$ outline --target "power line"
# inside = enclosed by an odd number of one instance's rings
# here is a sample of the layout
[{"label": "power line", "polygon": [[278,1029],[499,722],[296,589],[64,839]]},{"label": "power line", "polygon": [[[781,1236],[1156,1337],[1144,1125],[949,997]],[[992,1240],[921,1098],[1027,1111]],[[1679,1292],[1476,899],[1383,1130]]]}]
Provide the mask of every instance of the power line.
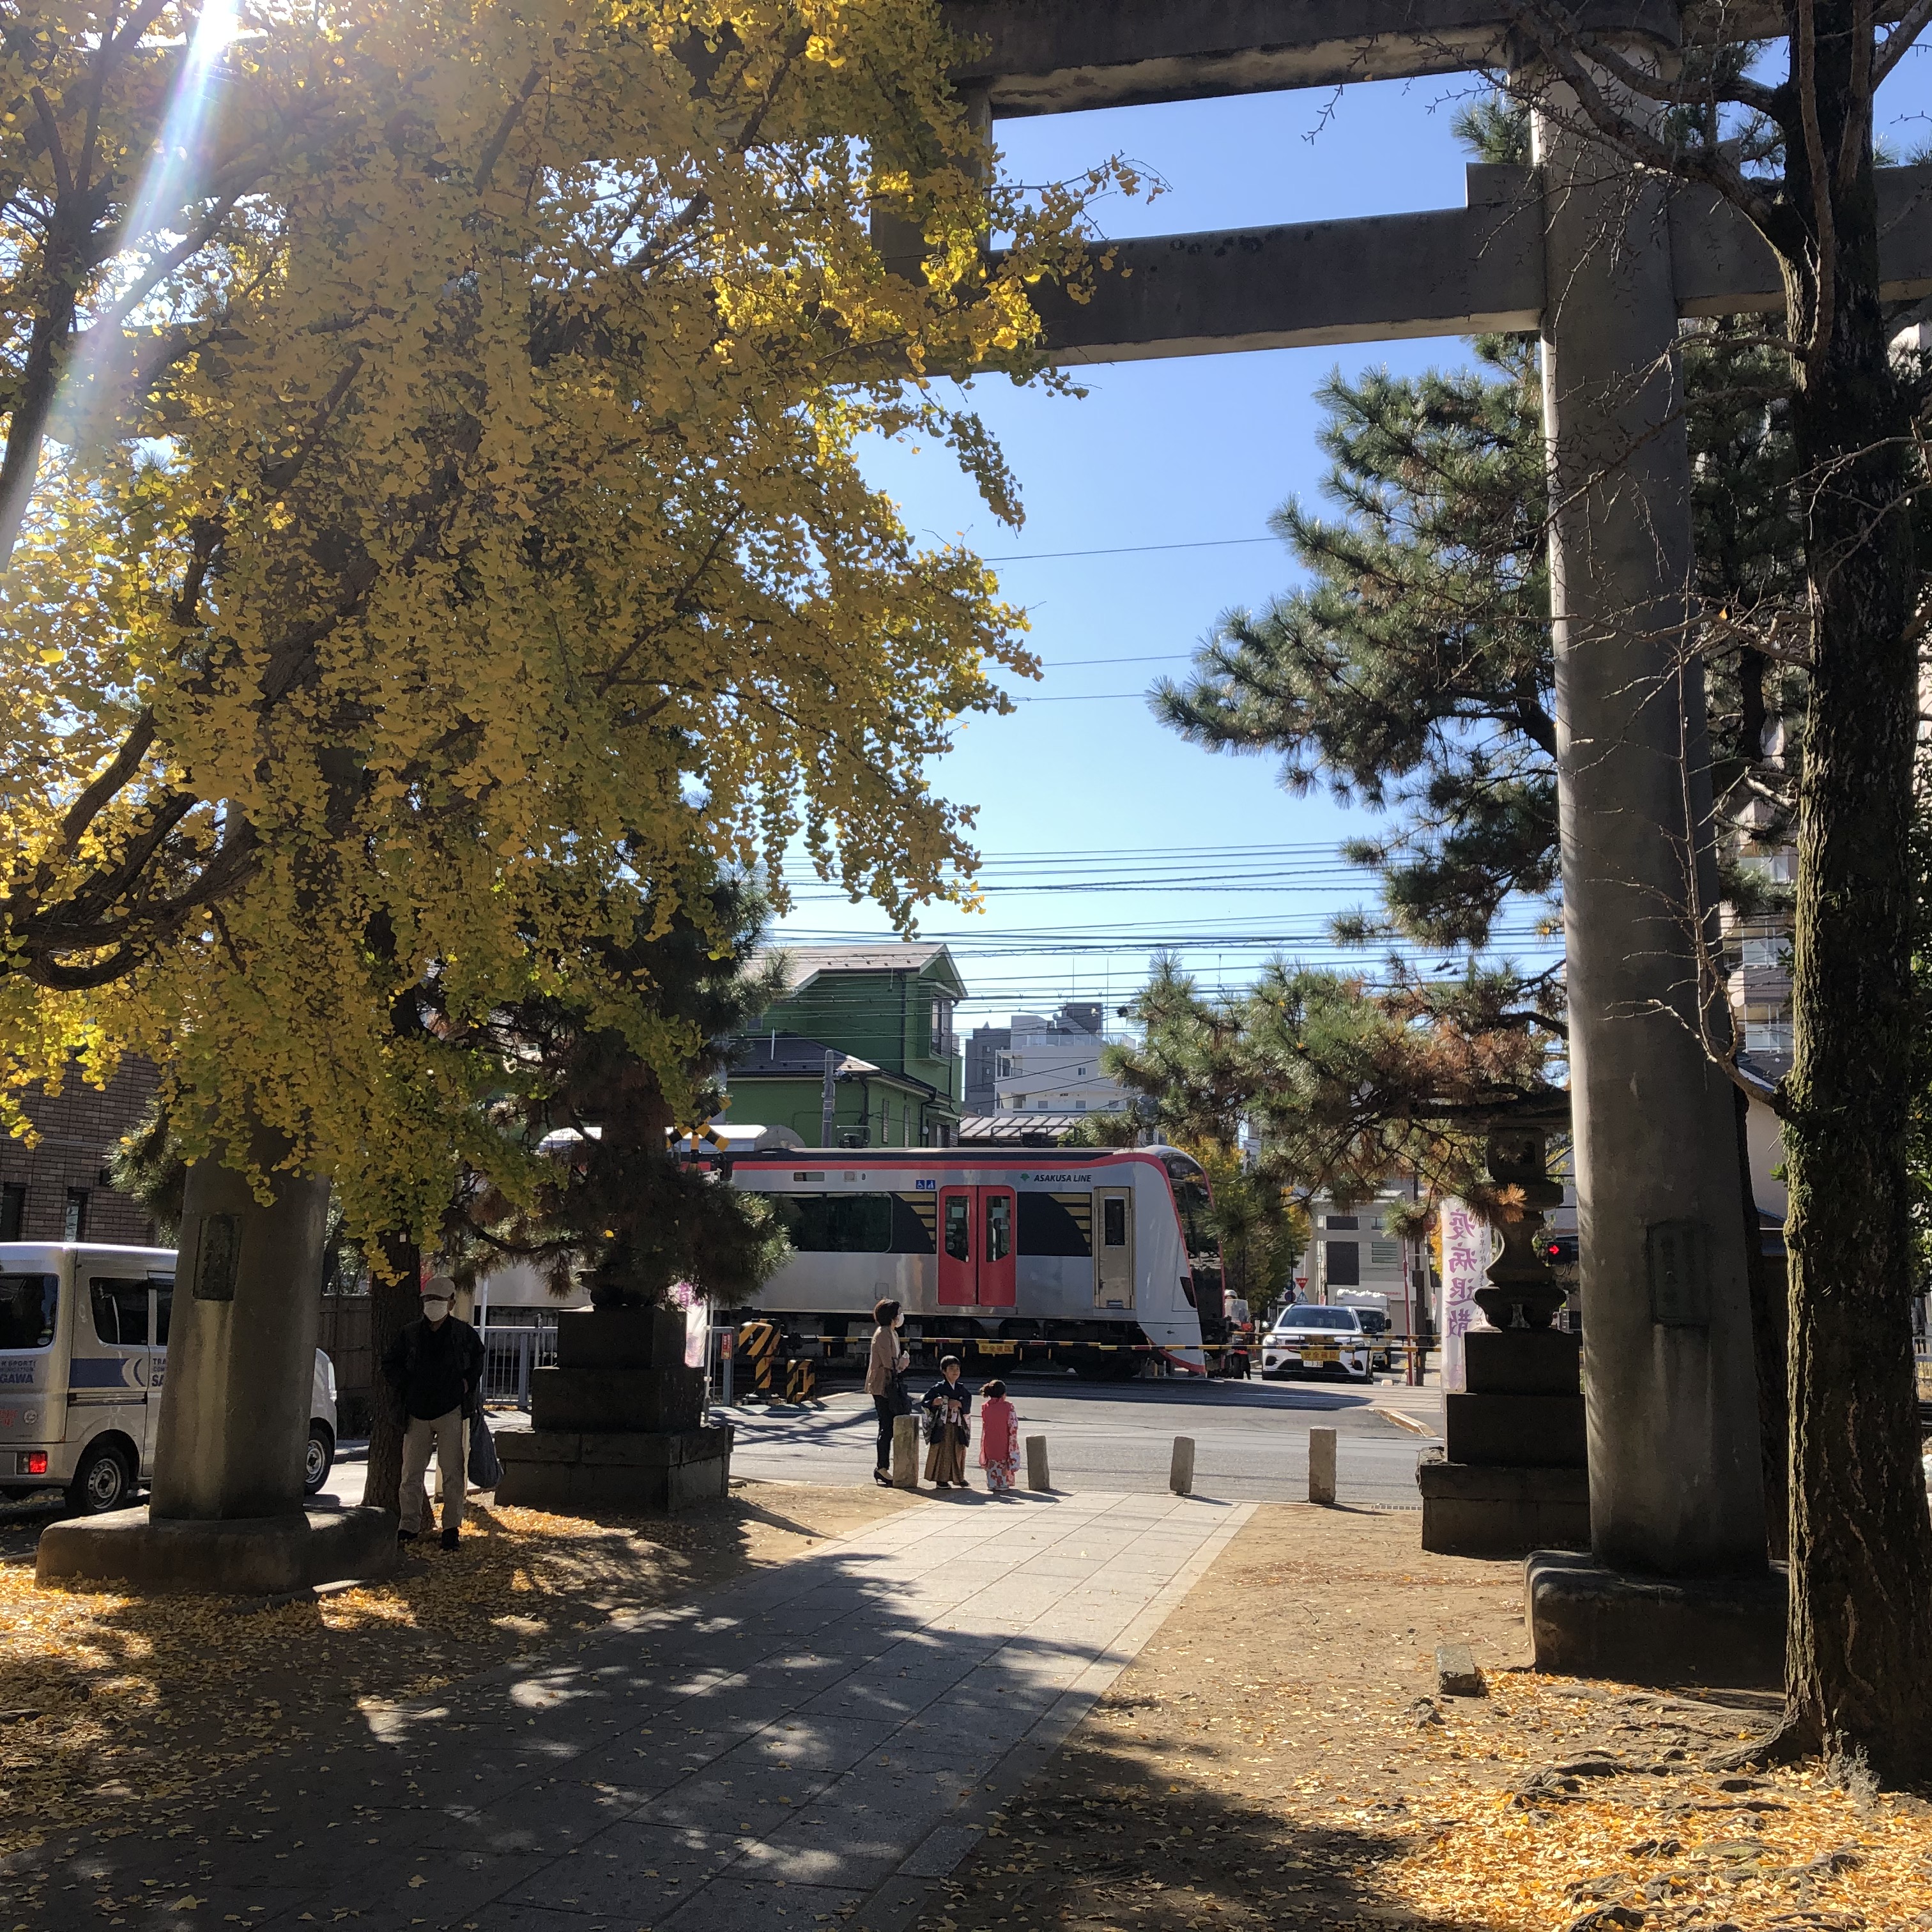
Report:
[{"label": "power line", "polygon": [[1149,694],[1144,691],[1116,693],[1013,696],[1013,701],[1017,704],[1033,704],[1048,702],[1073,702],[1107,701],[1129,699],[1145,700]]},{"label": "power line", "polygon": [[1156,554],[1223,547],[1238,547],[1263,544],[1279,544],[1281,540],[1273,535],[1238,538],[1208,539],[1048,553],[1021,554],[982,557],[980,562],[992,564]]}]

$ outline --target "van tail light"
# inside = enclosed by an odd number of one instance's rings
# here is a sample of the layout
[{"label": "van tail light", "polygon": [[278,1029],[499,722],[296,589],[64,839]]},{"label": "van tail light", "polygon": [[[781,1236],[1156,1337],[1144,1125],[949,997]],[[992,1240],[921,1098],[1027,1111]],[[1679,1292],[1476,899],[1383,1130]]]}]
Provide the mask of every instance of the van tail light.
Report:
[{"label": "van tail light", "polygon": [[46,1451],[28,1451],[20,1454],[18,1462],[19,1472],[30,1475],[45,1475],[48,1470],[48,1456]]}]

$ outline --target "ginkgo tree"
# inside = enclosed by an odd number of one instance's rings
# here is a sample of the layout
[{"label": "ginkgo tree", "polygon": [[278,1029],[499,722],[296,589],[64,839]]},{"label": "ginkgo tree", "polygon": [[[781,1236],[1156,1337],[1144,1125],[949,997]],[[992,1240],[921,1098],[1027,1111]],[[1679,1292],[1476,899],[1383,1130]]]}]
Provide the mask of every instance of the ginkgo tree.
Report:
[{"label": "ginkgo tree", "polygon": [[[951,448],[998,517],[1018,515],[999,453],[942,373],[1030,370],[1030,284],[1082,272],[1082,202],[1110,176],[1028,190],[1001,180],[989,144],[945,84],[951,49],[928,0],[537,0],[521,7],[392,0],[344,7],[50,4],[17,10],[0,44],[0,252],[9,332],[0,346],[8,569],[0,587],[0,1082],[8,1092],[144,1051],[166,1061],[189,1150],[279,1145],[286,1166],[330,1174],[358,1229],[424,1226],[447,1181],[484,1069],[397,1012],[429,977],[452,1023],[568,979],[606,936],[721,862],[761,872],[782,907],[785,850],[896,916],[970,877],[966,814],[932,794],[922,769],[962,712],[1004,708],[990,670],[1030,670],[1021,618],[964,549],[920,549],[856,458],[863,437],[916,436]],[[592,987],[598,1011],[668,1064],[687,1042],[641,983]],[[886,261],[872,236],[880,214],[924,236],[923,262]]]}]

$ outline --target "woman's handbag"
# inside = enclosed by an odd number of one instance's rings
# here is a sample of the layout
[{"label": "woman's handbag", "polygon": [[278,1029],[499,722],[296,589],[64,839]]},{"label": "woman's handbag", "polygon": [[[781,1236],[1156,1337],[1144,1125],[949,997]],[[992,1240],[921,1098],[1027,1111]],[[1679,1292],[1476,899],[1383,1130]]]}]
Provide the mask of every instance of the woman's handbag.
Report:
[{"label": "woman's handbag", "polygon": [[915,1406],[904,1374],[895,1374],[890,1384],[889,1396],[892,1415],[897,1416],[910,1414]]}]

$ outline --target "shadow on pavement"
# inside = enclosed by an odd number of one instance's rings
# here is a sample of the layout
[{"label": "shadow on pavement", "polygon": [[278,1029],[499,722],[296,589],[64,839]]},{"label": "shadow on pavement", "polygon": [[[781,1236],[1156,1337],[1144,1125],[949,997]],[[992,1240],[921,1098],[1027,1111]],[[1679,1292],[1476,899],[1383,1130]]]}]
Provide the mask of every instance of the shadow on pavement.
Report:
[{"label": "shadow on pavement", "polygon": [[[5,1862],[0,1901],[36,1928],[128,1922],[158,1931],[355,1918],[358,1927],[589,1932],[606,1924],[664,1932],[803,1931],[845,1917],[964,1806],[982,1802],[988,1778],[1112,1641],[1121,1613],[1072,1601],[1074,1548],[1107,1534],[1088,1524],[1069,1543],[1060,1570],[1031,1568],[988,1596],[989,1569],[946,1533],[806,1554],[670,1606],[639,1607],[605,1629],[397,1704],[363,1696],[359,1708],[182,1678],[194,1630],[158,1630],[150,1604],[105,1621],[122,1638],[117,1667],[146,1675],[156,1699],[200,1698],[199,1722],[252,1738],[253,1750],[214,1751],[176,1784],[136,1768],[46,1823],[58,1836]],[[313,1605],[244,1620],[273,1642],[292,1676],[314,1675],[321,1634]],[[512,1563],[459,1588],[485,1584],[480,1617],[514,1618],[533,1595]],[[1039,1510],[1040,1498],[993,1499],[975,1491],[944,1498],[968,1509]],[[1194,1538],[1168,1537],[1165,1560],[1176,1568]],[[439,1668],[461,1671],[438,1640]],[[508,1534],[487,1521],[484,1544]]]}]

